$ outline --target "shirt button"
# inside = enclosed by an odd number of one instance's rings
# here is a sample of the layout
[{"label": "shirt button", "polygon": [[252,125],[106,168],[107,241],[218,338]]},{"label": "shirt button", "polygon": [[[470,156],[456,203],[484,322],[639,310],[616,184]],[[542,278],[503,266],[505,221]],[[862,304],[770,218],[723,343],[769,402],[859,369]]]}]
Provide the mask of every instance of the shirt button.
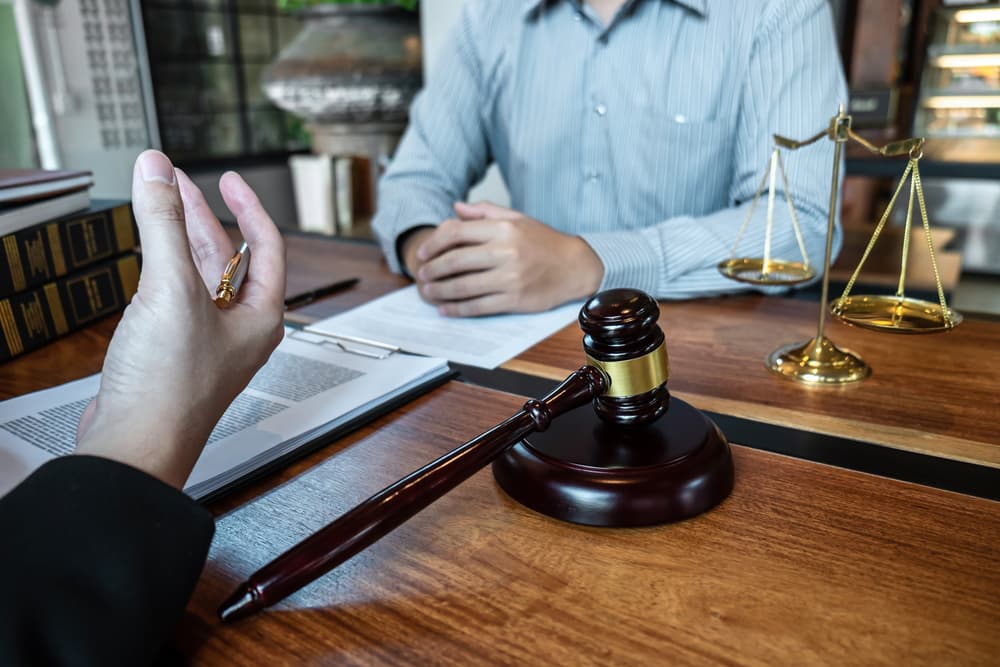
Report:
[{"label": "shirt button", "polygon": [[579,22],[582,20],[582,14],[578,12],[574,12],[573,17],[574,21]]},{"label": "shirt button", "polygon": [[595,113],[600,116],[604,116],[608,110],[604,104],[597,104],[594,109]]}]

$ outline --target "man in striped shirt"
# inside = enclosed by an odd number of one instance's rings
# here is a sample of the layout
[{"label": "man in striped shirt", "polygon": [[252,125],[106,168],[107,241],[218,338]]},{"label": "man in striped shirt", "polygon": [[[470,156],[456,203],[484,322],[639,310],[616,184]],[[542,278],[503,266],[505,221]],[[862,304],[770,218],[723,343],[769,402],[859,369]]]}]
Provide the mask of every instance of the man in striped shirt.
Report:
[{"label": "man in striped shirt", "polygon": [[[803,139],[824,128],[847,96],[827,0],[467,0],[435,72],[412,106],[410,124],[380,186],[379,209],[373,224],[391,267],[415,278],[422,297],[447,315],[462,316],[544,309],[612,287],[634,287],[660,298],[684,298],[717,294],[744,288],[719,274],[715,265],[729,255],[770,154],[773,133]],[[810,261],[821,264],[825,240],[833,143],[825,140],[786,156],[785,167]],[[463,204],[469,189],[495,160],[511,194],[512,209],[487,203]],[[776,206],[771,256],[798,260],[799,252],[787,207]],[[764,223],[756,216],[740,243],[740,255],[760,255],[764,241]],[[838,227],[833,247],[841,245]]]}]

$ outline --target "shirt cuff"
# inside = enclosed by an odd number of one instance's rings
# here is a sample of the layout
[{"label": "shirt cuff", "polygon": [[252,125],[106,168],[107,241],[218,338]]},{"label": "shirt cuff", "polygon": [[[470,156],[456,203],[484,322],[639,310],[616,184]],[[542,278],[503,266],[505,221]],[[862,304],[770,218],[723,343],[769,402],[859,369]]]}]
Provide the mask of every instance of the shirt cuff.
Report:
[{"label": "shirt cuff", "polygon": [[372,229],[378,240],[390,269],[396,273],[406,274],[397,244],[400,235],[415,228],[425,226],[436,226],[446,218],[454,217],[450,203],[443,203],[414,189],[412,199],[404,201],[397,200],[380,203],[379,209],[372,221]]},{"label": "shirt cuff", "polygon": [[592,249],[604,265],[604,274],[599,291],[620,288],[631,288],[640,290],[655,297],[657,293],[664,267],[660,256],[641,232],[616,232],[586,233],[579,235]]}]

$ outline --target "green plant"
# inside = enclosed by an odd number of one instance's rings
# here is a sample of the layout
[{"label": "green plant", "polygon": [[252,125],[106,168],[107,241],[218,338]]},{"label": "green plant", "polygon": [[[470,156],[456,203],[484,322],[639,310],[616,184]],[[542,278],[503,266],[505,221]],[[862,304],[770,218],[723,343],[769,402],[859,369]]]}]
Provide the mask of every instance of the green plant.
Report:
[{"label": "green plant", "polygon": [[412,11],[416,10],[418,0],[278,0],[278,5],[280,9],[287,10],[292,10],[301,9],[321,4],[334,4],[349,5],[356,4],[361,5],[365,4],[372,5],[395,5]]}]

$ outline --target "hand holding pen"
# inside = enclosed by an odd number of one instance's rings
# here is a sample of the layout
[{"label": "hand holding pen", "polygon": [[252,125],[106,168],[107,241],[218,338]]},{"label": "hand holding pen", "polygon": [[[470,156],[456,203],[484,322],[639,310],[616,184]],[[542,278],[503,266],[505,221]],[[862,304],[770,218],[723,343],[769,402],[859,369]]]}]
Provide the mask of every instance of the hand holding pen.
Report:
[{"label": "hand holding pen", "polygon": [[[137,160],[133,183],[133,205],[143,251],[143,264],[139,287],[112,338],[104,364],[100,391],[80,420],[77,451],[124,461],[178,487],[184,483],[219,417],[267,359],[283,335],[282,315],[285,286],[285,252],[282,238],[250,187],[232,171],[221,176],[219,187],[225,203],[236,218],[247,245],[234,257],[233,243],[210,209],[198,188],[161,153],[147,150]],[[222,275],[232,291],[224,310],[214,302]]]}]

